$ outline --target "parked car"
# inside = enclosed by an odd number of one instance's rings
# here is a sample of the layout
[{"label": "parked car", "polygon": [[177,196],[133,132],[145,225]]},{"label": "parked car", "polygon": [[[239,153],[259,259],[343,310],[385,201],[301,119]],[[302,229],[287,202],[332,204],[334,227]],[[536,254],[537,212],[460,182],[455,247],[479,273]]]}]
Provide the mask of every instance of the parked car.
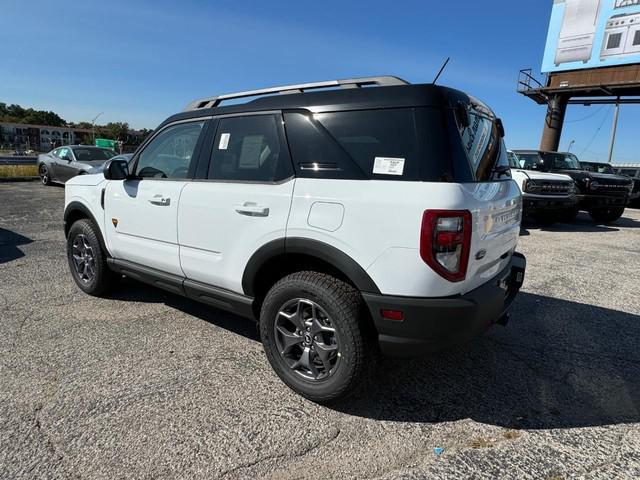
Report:
[{"label": "parked car", "polygon": [[[136,152],[130,162],[111,160],[102,175],[77,176],[66,184],[64,221],[70,272],[81,291],[100,296],[113,284],[113,273],[131,277],[257,321],[265,353],[274,370],[289,387],[314,401],[323,402],[346,396],[374,368],[377,349],[388,355],[420,355],[468,341],[496,323],[506,324],[507,310],[523,283],[526,261],[517,251],[522,207],[519,188],[504,172],[507,162],[501,122],[485,104],[461,92],[432,84],[412,85],[395,77],[375,77],[288,86],[199,99],[161,124]],[[246,104],[220,105],[225,101],[257,96]]]},{"label": "parked car", "polygon": [[61,147],[55,149],[46,154],[39,154],[37,164],[39,175],[43,184],[48,186],[52,183],[64,183],[72,177],[89,173],[93,167],[97,167],[116,155],[116,151],[97,147],[82,145],[70,145]]},{"label": "parked car", "polygon": [[[133,154],[121,154],[113,157],[109,160],[122,160],[128,163],[129,163],[131,159],[133,156]],[[95,174],[103,173],[106,162],[105,162],[95,167],[93,167],[86,173]]]},{"label": "parked car", "polygon": [[568,174],[573,179],[578,191],[578,206],[572,211],[568,212],[564,220],[569,221],[574,220],[580,210],[586,210],[595,222],[610,223],[620,218],[629,202],[630,194],[633,188],[633,183],[629,177],[585,171],[576,156],[571,153],[553,152],[534,150],[513,150],[522,166],[527,169],[547,172]]},{"label": "parked car", "polygon": [[624,175],[629,177],[633,180],[634,184],[631,196],[631,206],[636,207],[636,208],[640,207],[640,162],[635,164],[616,164],[612,166],[616,174],[620,175]]},{"label": "parked car", "polygon": [[507,151],[511,175],[520,188],[523,196],[523,216],[529,216],[543,224],[550,224],[565,218],[575,210],[577,203],[577,198],[575,194],[575,185],[573,179],[567,175],[550,173],[523,168],[524,161],[520,161],[513,151]]}]

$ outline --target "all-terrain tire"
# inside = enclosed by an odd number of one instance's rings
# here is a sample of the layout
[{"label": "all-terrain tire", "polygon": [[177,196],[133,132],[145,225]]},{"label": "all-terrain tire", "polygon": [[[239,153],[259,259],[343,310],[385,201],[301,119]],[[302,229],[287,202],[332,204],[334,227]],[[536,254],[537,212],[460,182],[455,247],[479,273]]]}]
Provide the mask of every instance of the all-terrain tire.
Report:
[{"label": "all-terrain tire", "polygon": [[[309,271],[304,271],[291,274],[278,281],[268,292],[262,305],[260,316],[260,333],[265,352],[270,363],[277,374],[292,390],[315,402],[326,403],[346,397],[356,389],[367,377],[368,372],[373,370],[372,365],[377,359],[375,346],[364,323],[367,313],[360,293],[350,285],[330,275]],[[336,364],[327,378],[313,379],[306,378],[291,366],[291,361],[278,348],[276,327],[286,306],[294,302],[302,303],[307,301],[317,305],[316,309],[324,312],[335,332],[337,344]],[[301,344],[294,347],[304,350]]]},{"label": "all-terrain tire", "polygon": [[619,219],[623,215],[625,208],[623,207],[606,207],[604,208],[599,208],[589,211],[589,213],[594,222],[607,224],[612,223]]},{"label": "all-terrain tire", "polygon": [[72,276],[78,287],[89,295],[100,296],[109,290],[115,282],[115,274],[108,268],[106,260],[107,254],[102,248],[98,237],[99,233],[97,228],[91,220],[85,218],[77,221],[70,228],[67,239],[67,257]]}]

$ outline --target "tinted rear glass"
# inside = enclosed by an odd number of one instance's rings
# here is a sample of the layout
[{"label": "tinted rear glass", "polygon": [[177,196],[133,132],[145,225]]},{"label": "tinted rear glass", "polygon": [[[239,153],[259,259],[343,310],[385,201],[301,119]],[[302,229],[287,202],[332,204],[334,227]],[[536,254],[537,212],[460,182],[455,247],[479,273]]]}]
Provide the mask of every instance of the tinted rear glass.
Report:
[{"label": "tinted rear glass", "polygon": [[297,174],[306,177],[386,180],[439,181],[450,177],[450,164],[448,151],[448,142],[442,110],[434,108],[399,108],[313,114],[298,112],[285,112],[285,124]]}]

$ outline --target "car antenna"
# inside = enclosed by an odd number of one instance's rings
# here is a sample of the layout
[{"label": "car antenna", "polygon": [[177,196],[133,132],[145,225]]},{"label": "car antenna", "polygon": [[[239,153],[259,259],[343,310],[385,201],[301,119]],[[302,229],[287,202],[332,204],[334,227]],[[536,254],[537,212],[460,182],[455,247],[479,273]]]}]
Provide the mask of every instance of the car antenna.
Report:
[{"label": "car antenna", "polygon": [[438,72],[432,83],[435,84],[443,72],[450,60],[450,57],[447,57],[445,61]]}]

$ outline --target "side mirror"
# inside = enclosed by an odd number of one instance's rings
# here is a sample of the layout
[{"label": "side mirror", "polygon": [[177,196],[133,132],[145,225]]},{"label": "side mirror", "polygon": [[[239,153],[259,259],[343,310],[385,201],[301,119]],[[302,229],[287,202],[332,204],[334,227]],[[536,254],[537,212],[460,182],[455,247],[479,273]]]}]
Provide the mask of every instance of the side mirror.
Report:
[{"label": "side mirror", "polygon": [[117,160],[108,160],[105,164],[103,172],[105,179],[110,180],[125,180],[129,177],[128,161],[119,159]]}]

